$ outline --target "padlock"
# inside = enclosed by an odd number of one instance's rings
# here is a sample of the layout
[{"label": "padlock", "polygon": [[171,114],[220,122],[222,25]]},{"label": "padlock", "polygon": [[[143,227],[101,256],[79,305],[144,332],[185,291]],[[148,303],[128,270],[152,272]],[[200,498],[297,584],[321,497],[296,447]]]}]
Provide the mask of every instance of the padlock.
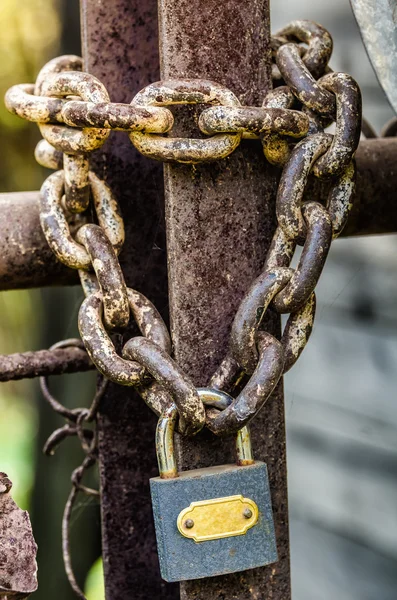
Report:
[{"label": "padlock", "polygon": [[[189,580],[242,571],[271,564],[278,560],[267,469],[265,462],[253,461],[249,431],[246,426],[238,432],[236,441],[237,463],[194,470],[178,472],[174,452],[173,439],[178,413],[173,405],[160,416],[156,432],[156,446],[160,476],[150,480],[150,484],[161,576],[168,582]],[[202,388],[197,390],[204,403],[223,410],[233,399],[224,392]]]}]

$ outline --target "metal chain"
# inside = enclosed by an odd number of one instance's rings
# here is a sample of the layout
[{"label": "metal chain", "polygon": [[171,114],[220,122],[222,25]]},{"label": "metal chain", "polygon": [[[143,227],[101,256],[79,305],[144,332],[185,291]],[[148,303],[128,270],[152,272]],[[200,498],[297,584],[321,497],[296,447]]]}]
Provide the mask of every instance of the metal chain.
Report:
[{"label": "metal chain", "polygon": [[[246,425],[262,407],[283,374],[292,367],[305,347],[312,329],[315,310],[314,290],[322,271],[331,243],[342,231],[351,207],[355,184],[354,156],[361,132],[361,95],[357,83],[349,75],[333,72],[328,66],[332,50],[332,38],[324,28],[310,21],[295,21],[277,33],[272,40],[274,89],[265,96],[261,107],[243,107],[233,92],[215,82],[203,80],[167,80],[148,85],[135,96],[130,104],[111,103],[105,88],[95,77],[81,71],[80,57],[66,56],[51,61],[40,71],[36,84],[15,86],[6,93],[6,105],[11,112],[37,123],[44,138],[37,146],[35,155],[41,165],[59,170],[47,178],[41,189],[41,224],[49,245],[60,261],[78,270],[86,297],[79,312],[79,330],[87,352],[100,372],[116,383],[135,387],[150,407],[158,414],[175,402],[179,413],[179,431],[189,435],[195,434],[206,424],[216,434],[232,433]],[[232,325],[229,353],[210,380],[211,387],[236,392],[234,402],[221,412],[204,406],[196,388],[172,358],[170,336],[158,311],[142,294],[126,287],[118,258],[124,239],[124,228],[117,202],[108,186],[89,170],[89,154],[105,142],[111,130],[126,131],[135,147],[144,155],[165,162],[195,163],[223,159],[235,150],[243,138],[261,140],[266,160],[282,168],[276,203],[277,227],[262,271],[243,298]],[[169,137],[174,121],[170,105],[200,104],[205,107],[196,121],[202,137],[194,138]],[[264,315],[269,308],[290,315],[280,341],[263,330]],[[127,341],[120,356],[111,338],[111,333],[124,330],[132,318],[142,334]],[[307,200],[312,179],[330,181],[328,196],[323,203]],[[297,269],[289,268],[297,244],[304,246]],[[334,135],[323,131],[333,121],[335,125]]]}]

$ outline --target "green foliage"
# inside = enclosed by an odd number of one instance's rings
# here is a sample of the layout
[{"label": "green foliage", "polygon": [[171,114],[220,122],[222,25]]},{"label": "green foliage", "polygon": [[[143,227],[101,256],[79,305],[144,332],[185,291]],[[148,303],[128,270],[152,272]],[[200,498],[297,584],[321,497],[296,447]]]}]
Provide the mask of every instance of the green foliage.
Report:
[{"label": "green foliage", "polygon": [[0,469],[8,474],[13,483],[13,497],[21,508],[28,509],[31,489],[33,483],[35,462],[34,457],[34,442],[37,429],[37,421],[35,407],[29,403],[28,398],[18,394],[18,389],[14,394],[10,395],[3,392],[0,396],[0,412],[1,416],[0,427]]},{"label": "green foliage", "polygon": [[[37,414],[34,400],[35,396],[31,381],[18,381],[0,385],[0,470],[6,472],[13,482],[13,497],[20,506],[27,509],[29,505],[29,499],[34,477],[35,459],[35,439],[37,432]],[[37,292],[27,291],[13,291],[0,293],[0,313],[2,317],[0,321],[0,353],[9,353],[26,350],[33,347],[37,338],[41,317]]]},{"label": "green foliage", "polygon": [[101,557],[92,566],[86,580],[85,593],[88,600],[105,600],[104,580],[103,571],[103,562]]},{"label": "green foliage", "polygon": [[[0,0],[0,98],[2,99],[7,89],[18,83],[34,83],[35,78],[42,65],[56,54],[59,43],[61,28],[58,0]],[[0,132],[3,150],[0,165],[0,192],[36,189],[40,186],[40,171],[34,161],[33,154],[34,147],[39,138],[37,130],[33,125],[9,113],[0,100]]]}]

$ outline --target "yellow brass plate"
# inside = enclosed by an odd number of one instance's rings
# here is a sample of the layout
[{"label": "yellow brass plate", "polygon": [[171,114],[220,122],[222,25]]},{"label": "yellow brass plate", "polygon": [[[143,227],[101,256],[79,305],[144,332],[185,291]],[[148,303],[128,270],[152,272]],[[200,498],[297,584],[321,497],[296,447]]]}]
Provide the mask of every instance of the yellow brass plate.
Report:
[{"label": "yellow brass plate", "polygon": [[[177,526],[180,533],[184,536],[192,539],[196,542],[200,542],[241,535],[245,535],[247,531],[257,523],[259,514],[257,505],[253,500],[246,498],[240,495],[226,497],[194,502],[191,503],[189,507],[182,510],[177,519]],[[186,527],[187,523],[191,527]]]}]

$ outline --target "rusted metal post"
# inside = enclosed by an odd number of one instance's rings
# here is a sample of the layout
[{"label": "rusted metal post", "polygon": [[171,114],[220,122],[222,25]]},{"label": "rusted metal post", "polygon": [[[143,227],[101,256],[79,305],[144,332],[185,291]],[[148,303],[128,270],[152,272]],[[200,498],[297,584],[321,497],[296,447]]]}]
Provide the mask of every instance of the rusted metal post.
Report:
[{"label": "rusted metal post", "polygon": [[[242,295],[260,270],[274,229],[275,172],[266,164],[260,143],[250,141],[245,143],[227,159],[213,164],[165,166],[167,241],[172,335],[176,360],[198,385],[205,385],[226,353],[231,322]],[[253,0],[248,3],[237,0],[227,0],[220,5],[213,0],[159,0],[161,72],[162,79],[175,78],[196,78],[211,79],[228,87],[247,105],[259,105],[270,86],[269,7],[268,0]],[[290,599],[289,554],[284,412],[281,386],[252,425],[255,456],[268,462],[270,475],[279,557],[279,562],[269,567],[232,575],[181,583],[181,597],[185,600],[204,600],[268,598],[286,600]],[[235,460],[230,444],[204,432],[195,439],[179,439],[180,464],[184,469],[224,463]],[[176,135],[199,135],[189,129],[192,108],[176,111],[176,125],[172,133]],[[278,317],[267,325],[274,334],[279,328]]]},{"label": "rusted metal post", "polygon": [[[111,383],[102,404],[98,423],[102,504],[102,525],[106,596],[107,600],[174,599],[178,597],[178,586],[168,586],[160,579],[149,490],[149,478],[157,473],[154,441],[156,417],[131,390]],[[126,241],[120,260],[127,284],[148,296],[163,313],[167,311],[167,291],[163,209],[163,181],[161,164],[139,157],[125,133],[113,132],[105,146],[94,157],[95,171],[110,184],[120,203],[126,227]],[[81,0],[84,69],[97,76],[105,85],[113,102],[129,103],[137,92],[150,82],[159,79],[157,7],[156,0],[109,0],[102,2],[95,0]]]}]

